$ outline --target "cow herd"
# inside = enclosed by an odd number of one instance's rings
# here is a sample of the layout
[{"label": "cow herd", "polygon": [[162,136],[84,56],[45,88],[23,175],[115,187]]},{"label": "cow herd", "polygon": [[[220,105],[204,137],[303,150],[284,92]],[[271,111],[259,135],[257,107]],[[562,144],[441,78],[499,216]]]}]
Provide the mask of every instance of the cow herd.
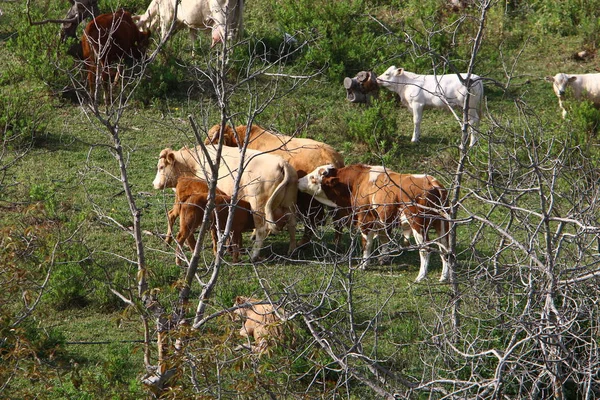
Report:
[{"label": "cow herd", "polygon": [[[180,250],[186,242],[190,248],[195,248],[194,232],[202,223],[209,198],[215,199],[214,219],[210,217],[214,251],[220,233],[228,227],[231,234],[229,245],[234,263],[239,261],[243,232],[253,230],[254,243],[249,257],[253,261],[258,260],[266,236],[287,228],[289,236],[289,255],[296,249],[295,229],[298,218],[304,221],[305,229],[300,245],[310,242],[317,227],[325,222],[327,215],[332,215],[338,245],[343,225],[351,225],[361,233],[363,254],[359,266],[364,268],[370,260],[375,238],[379,239],[383,262],[389,252],[394,228],[400,228],[406,239],[413,235],[420,254],[420,269],[416,281],[426,278],[432,244],[438,245],[442,260],[441,282],[448,278],[449,240],[448,195],[443,185],[430,175],[399,174],[383,166],[345,165],[342,155],[329,145],[310,139],[297,138],[269,131],[257,125],[235,127],[216,125],[208,131],[205,145],[177,150],[165,149],[161,151],[154,185],[156,189],[175,188],[176,196],[174,207],[169,213],[167,240],[171,240],[171,228],[176,218],[180,218],[180,230],[176,237],[178,246],[177,263],[184,255]],[[94,94],[97,83],[102,82],[106,97],[110,96],[110,82],[116,83],[123,74],[120,64],[124,58],[140,59],[144,57],[151,33],[155,32],[164,42],[174,30],[188,27],[193,40],[197,31],[209,31],[213,45],[236,37],[242,30],[244,0],[152,0],[144,14],[134,16],[124,10],[98,15],[97,0],[71,0],[73,6],[63,23],[62,38],[74,35],[73,25],[87,18],[93,18],[84,29],[81,48],[87,68],[89,91]],[[475,146],[484,97],[483,79],[475,74],[420,75],[391,66],[378,77],[373,71],[362,71],[356,77],[343,80],[350,102],[368,102],[370,93],[383,87],[397,93],[403,105],[412,112],[414,126],[412,143],[420,140],[423,109],[434,108],[450,110],[462,109],[470,132],[470,146]],[[589,100],[600,105],[600,74],[569,75],[561,73],[545,79],[552,83],[564,118],[567,112],[562,102],[567,88],[571,86],[575,98]],[[208,182],[217,179],[217,188],[211,192]],[[432,242],[428,234],[436,230],[437,239]]]},{"label": "cow herd", "polygon": [[[421,264],[417,282],[426,278],[432,243],[438,244],[442,260],[442,282],[448,278],[448,260],[450,223],[446,211],[448,204],[447,190],[433,176],[417,174],[399,174],[383,166],[372,166],[360,164],[345,166],[341,154],[327,144],[310,139],[296,138],[267,130],[255,124],[250,126],[242,125],[235,127],[216,125],[209,130],[204,145],[174,151],[169,148],[161,150],[153,185],[155,189],[175,188],[175,204],[168,214],[167,242],[171,240],[171,228],[176,218],[180,217],[180,230],[176,237],[178,245],[176,258],[179,264],[184,241],[193,249],[196,244],[193,234],[202,222],[210,197],[214,199],[215,208],[209,217],[214,252],[219,235],[230,224],[230,248],[234,262],[238,262],[243,231],[254,230],[254,242],[250,257],[251,261],[259,260],[263,243],[268,234],[278,232],[287,227],[289,238],[288,255],[296,249],[296,221],[302,219],[305,223],[305,231],[302,243],[310,241],[315,228],[326,221],[325,216],[332,213],[338,242],[342,225],[350,225],[361,233],[363,254],[358,266],[363,269],[370,261],[374,241],[377,237],[381,244],[380,262],[386,262],[392,250],[394,230],[400,227],[405,238],[414,237],[419,249]],[[209,182],[216,178],[216,190],[211,196]],[[438,239],[431,242],[430,233],[435,230]]]}]

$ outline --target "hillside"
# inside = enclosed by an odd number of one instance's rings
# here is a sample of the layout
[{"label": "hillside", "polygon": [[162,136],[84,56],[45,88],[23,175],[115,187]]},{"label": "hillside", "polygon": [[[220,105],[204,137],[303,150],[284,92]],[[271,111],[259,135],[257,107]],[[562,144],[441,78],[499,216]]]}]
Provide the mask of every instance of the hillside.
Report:
[{"label": "hillside", "polygon": [[[110,104],[105,103],[102,87],[90,98],[84,63],[67,54],[75,38],[61,43],[58,23],[29,24],[33,21],[64,18],[69,2],[0,2],[0,284],[0,397],[5,398],[260,398],[594,398],[599,397],[597,336],[600,241],[599,111],[590,101],[575,101],[567,91],[564,120],[549,75],[598,73],[598,1],[469,2],[464,8],[439,0],[254,1],[245,3],[243,31],[236,39],[211,47],[211,36],[201,32],[193,43],[184,28],[162,43],[154,31],[145,62],[128,62]],[[234,265],[222,242],[215,258],[208,231],[196,253],[185,247],[185,268],[175,265],[175,245],[165,243],[166,213],[173,205],[173,191],[153,189],[159,153],[166,148],[192,147],[205,140],[208,129],[223,121],[233,126],[255,124],[282,134],[326,142],[342,154],[346,165],[365,163],[407,174],[430,174],[448,189],[449,204],[442,214],[453,222],[448,233],[451,273],[447,282],[438,282],[442,269],[438,245],[420,246],[414,237],[407,246],[399,228],[394,230],[382,264],[374,256],[366,270],[359,268],[362,253],[360,232],[346,227],[338,245],[331,219],[317,229],[312,242],[287,256],[290,239],[285,231],[267,236],[259,261],[250,263],[251,232],[245,232],[242,261]],[[411,143],[414,117],[393,92],[382,87],[366,105],[347,102],[343,80],[365,70],[381,75],[391,64],[417,74],[475,73],[483,78],[484,94],[477,144],[468,147],[469,129],[461,108],[424,110],[419,143]],[[240,333],[242,322],[233,316],[237,296],[252,297],[283,308],[266,350],[259,355]],[[149,1],[99,0],[103,13],[123,7],[139,16]],[[415,284],[424,248],[431,251],[428,278]],[[295,232],[299,241],[305,228],[301,220]]]}]

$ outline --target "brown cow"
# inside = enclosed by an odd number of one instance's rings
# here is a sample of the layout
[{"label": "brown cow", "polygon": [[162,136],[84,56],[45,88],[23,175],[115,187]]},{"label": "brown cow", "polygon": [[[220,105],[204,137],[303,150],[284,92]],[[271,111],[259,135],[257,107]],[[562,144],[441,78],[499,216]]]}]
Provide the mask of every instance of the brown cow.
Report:
[{"label": "brown cow", "polygon": [[[196,245],[194,233],[201,224],[204,217],[204,212],[208,202],[209,188],[206,181],[197,178],[183,177],[178,179],[175,202],[172,210],[168,213],[169,230],[166,241],[170,244],[172,226],[176,218],[180,215],[180,228],[176,240],[181,250],[185,241],[193,251]],[[240,250],[242,243],[242,232],[254,229],[254,224],[249,202],[240,199],[233,209],[234,215],[231,230],[231,245],[232,261],[235,263],[239,262]],[[218,237],[217,230],[223,231],[226,225],[231,203],[231,198],[217,188],[215,196],[215,212],[218,219],[211,221],[211,231],[213,246],[213,253],[216,254]],[[176,256],[176,263],[180,266],[180,258]]]},{"label": "brown cow", "polygon": [[[122,9],[114,13],[102,14],[87,24],[82,37],[82,44],[83,58],[87,66],[90,95],[94,96],[97,74],[99,70],[104,85],[105,99],[107,103],[112,100],[109,89],[109,82],[116,84],[119,77],[123,75],[123,59],[141,60],[144,56],[147,47],[149,43],[150,31],[141,32],[134,23],[130,13]],[[117,62],[117,68],[110,66]]]},{"label": "brown cow", "polygon": [[[233,130],[230,126],[226,126],[223,131],[223,145],[241,147],[248,133],[248,148],[259,151],[274,154],[281,157],[297,170],[299,179],[321,165],[330,164],[338,168],[344,167],[344,163],[342,155],[329,145],[312,139],[302,138],[297,138],[269,131],[257,125],[252,125],[248,131],[248,125],[239,125]],[[310,195],[298,192],[297,204],[300,214],[305,217],[307,221],[304,234],[300,246],[310,241],[312,234],[319,220],[323,220],[324,214],[323,205],[313,201]],[[215,125],[209,131],[205,143],[218,143],[220,134],[220,125]]]},{"label": "brown cow", "polygon": [[430,252],[426,245],[429,240],[429,232],[431,228],[436,230],[438,237],[436,244],[441,248],[442,268],[441,281],[448,279],[449,223],[445,209],[448,205],[447,192],[443,185],[430,175],[399,174],[383,167],[358,164],[338,169],[330,165],[323,165],[299,180],[299,190],[313,195],[315,199],[327,205],[345,208],[351,210],[355,224],[361,230],[363,247],[363,257],[360,267],[364,268],[368,262],[374,238],[378,236],[382,244],[382,253],[387,255],[391,231],[395,227],[401,226],[406,240],[413,234],[420,250],[420,270],[416,282],[422,281],[426,276],[428,267]]}]

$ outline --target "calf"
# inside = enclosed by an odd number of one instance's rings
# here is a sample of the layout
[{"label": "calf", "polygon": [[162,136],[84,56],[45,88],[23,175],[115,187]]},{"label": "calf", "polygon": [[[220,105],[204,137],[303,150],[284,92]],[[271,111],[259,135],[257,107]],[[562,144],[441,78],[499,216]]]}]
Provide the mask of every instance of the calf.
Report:
[{"label": "calf", "polygon": [[234,314],[243,319],[243,326],[238,333],[245,338],[253,337],[255,344],[250,347],[254,352],[261,352],[265,351],[269,344],[276,340],[283,340],[283,335],[282,322],[278,314],[283,314],[283,309],[279,308],[276,310],[274,306],[267,303],[263,303],[257,299],[249,297],[237,296],[234,303],[238,308],[234,310]]},{"label": "calf", "polygon": [[[176,238],[178,249],[183,247],[185,241],[192,250],[196,245],[194,233],[202,223],[208,202],[209,190],[207,183],[203,180],[183,177],[179,178],[176,188],[176,196],[173,208],[168,214],[168,223],[167,242],[170,243],[172,225],[177,217],[180,216],[180,229]],[[254,229],[254,224],[249,202],[240,199],[233,207],[234,214],[231,230],[231,245],[232,261],[235,263],[239,262],[240,254],[240,249],[242,245],[242,232]],[[231,203],[231,198],[217,188],[215,196],[215,213],[217,218],[211,220],[211,233],[213,245],[213,253],[217,254],[217,229],[223,231],[226,225]],[[176,263],[180,266],[180,258],[176,256]]]},{"label": "calf", "polygon": [[568,113],[563,104],[565,94],[568,87],[571,87],[573,92],[573,97],[578,100],[582,100],[583,99],[591,101],[595,106],[600,106],[600,73],[590,74],[580,74],[570,75],[563,73],[557,73],[554,77],[548,76],[544,79],[549,82],[553,82],[553,89],[559,101],[559,106],[562,111],[563,120]]},{"label": "calf", "polygon": [[444,209],[448,206],[447,192],[441,183],[431,176],[427,175],[399,174],[380,166],[370,166],[357,164],[338,169],[330,165],[324,165],[299,180],[299,190],[313,195],[315,199],[327,205],[346,209],[351,212],[354,223],[360,230],[362,235],[363,255],[360,267],[364,269],[369,260],[374,239],[377,235],[382,244],[383,254],[387,254],[393,228],[401,226],[406,239],[413,235],[419,247],[420,259],[420,270],[416,282],[422,281],[426,277],[429,261],[430,251],[425,243],[429,241],[429,232],[431,228],[436,230],[438,237],[436,243],[441,248],[442,268],[441,281],[448,279],[448,261],[449,241],[447,235],[450,226]]},{"label": "calf", "polygon": [[436,75],[420,75],[391,66],[380,76],[376,78],[378,83],[399,95],[403,105],[410,109],[413,114],[414,130],[411,142],[417,142],[420,137],[420,126],[424,109],[431,108],[445,109],[457,106],[461,108],[465,108],[465,101],[468,95],[468,121],[471,126],[470,141],[471,146],[477,142],[476,130],[479,124],[483,99],[483,85],[480,77],[471,73],[469,81],[466,74],[459,74]]},{"label": "calf", "polygon": [[[123,75],[123,68],[122,63],[124,59],[131,59],[138,60],[142,59],[149,43],[150,31],[140,31],[133,21],[130,13],[121,9],[114,13],[102,14],[95,18],[86,26],[82,38],[82,46],[83,56],[88,72],[88,82],[91,96],[94,97],[97,70],[101,72],[101,78],[104,84],[105,99],[107,103],[112,100],[109,94],[109,82],[116,84],[119,77]],[[117,63],[117,68],[111,67],[113,63]]]}]

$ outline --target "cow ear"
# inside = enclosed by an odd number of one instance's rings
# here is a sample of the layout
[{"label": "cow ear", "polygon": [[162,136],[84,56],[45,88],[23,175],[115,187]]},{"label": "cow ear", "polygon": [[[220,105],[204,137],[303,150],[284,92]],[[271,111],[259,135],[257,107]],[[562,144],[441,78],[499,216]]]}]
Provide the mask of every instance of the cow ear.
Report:
[{"label": "cow ear", "polygon": [[400,68],[396,70],[395,74],[398,75],[402,75],[404,71],[404,69],[402,68]]},{"label": "cow ear", "polygon": [[568,78],[568,82],[572,82],[576,80],[577,78],[576,76],[572,76]]},{"label": "cow ear", "polygon": [[174,152],[171,151],[166,154],[166,158],[165,158],[167,163],[169,164],[173,164],[175,160],[175,157]]},{"label": "cow ear", "polygon": [[554,77],[550,76],[546,76],[545,79],[545,81],[550,82],[554,82]]},{"label": "cow ear", "polygon": [[246,302],[246,298],[242,296],[236,296],[235,300],[235,304],[238,305],[244,304]]}]

